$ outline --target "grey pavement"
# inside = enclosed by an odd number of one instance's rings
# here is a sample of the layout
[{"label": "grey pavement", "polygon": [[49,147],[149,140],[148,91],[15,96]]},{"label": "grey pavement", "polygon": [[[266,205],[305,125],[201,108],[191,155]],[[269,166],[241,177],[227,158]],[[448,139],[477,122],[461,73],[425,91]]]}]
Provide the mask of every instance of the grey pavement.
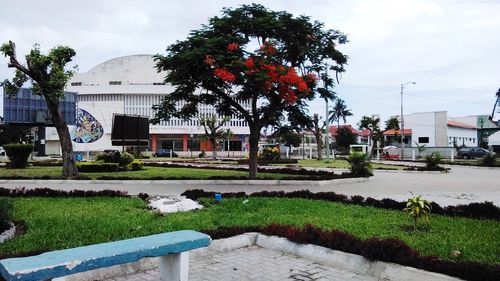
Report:
[{"label": "grey pavement", "polygon": [[249,193],[260,191],[288,191],[308,189],[314,192],[325,191],[332,191],[347,195],[361,195],[366,197],[383,198],[392,198],[398,200],[405,200],[411,196],[410,192],[423,195],[426,199],[434,201],[442,205],[448,205],[465,204],[475,202],[491,201],[495,204],[500,206],[500,168],[480,168],[474,167],[452,166],[450,173],[403,171],[390,171],[378,170],[374,171],[375,176],[367,180],[333,180],[325,184],[292,182],[294,184],[288,184],[284,181],[271,185],[261,181],[250,183],[246,181],[239,182],[229,181],[133,181],[82,181],[60,180],[0,180],[0,187],[14,188],[19,187],[33,188],[40,187],[68,190],[74,189],[91,190],[99,190],[110,189],[127,191],[131,196],[143,192],[153,195],[178,195],[188,189],[203,189],[208,191],[231,192],[243,191]]},{"label": "grey pavement", "polygon": [[[189,279],[193,281],[248,280],[345,280],[377,280],[377,278],[365,275],[351,271],[327,266],[299,257],[286,254],[281,252],[260,247],[256,245],[225,252],[204,256],[195,257],[190,260]],[[159,280],[159,271],[155,269],[136,274],[121,276],[110,279],[107,281],[144,281]]]}]

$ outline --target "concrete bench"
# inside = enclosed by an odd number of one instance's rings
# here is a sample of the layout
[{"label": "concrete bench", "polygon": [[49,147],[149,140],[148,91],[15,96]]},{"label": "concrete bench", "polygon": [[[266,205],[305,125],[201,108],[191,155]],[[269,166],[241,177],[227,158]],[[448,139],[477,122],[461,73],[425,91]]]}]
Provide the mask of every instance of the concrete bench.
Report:
[{"label": "concrete bench", "polygon": [[0,261],[0,273],[6,281],[15,280],[50,280],[54,278],[91,270],[138,261],[146,257],[159,257],[159,267],[161,280],[188,280],[189,255],[188,251],[210,245],[211,238],[205,234],[189,230],[185,230],[123,240],[49,252],[35,256],[4,259]]}]

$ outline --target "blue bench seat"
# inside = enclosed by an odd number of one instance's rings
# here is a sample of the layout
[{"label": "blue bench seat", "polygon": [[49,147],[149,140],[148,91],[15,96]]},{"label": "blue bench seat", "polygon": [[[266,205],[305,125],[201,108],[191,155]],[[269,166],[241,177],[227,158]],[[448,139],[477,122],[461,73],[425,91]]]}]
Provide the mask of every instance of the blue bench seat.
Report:
[{"label": "blue bench seat", "polygon": [[176,256],[179,260],[172,263],[178,265],[180,264],[180,256],[175,255],[210,245],[211,240],[210,236],[199,232],[189,230],[185,230],[123,240],[68,249],[48,252],[35,256],[4,259],[0,261],[0,273],[6,281],[15,280],[45,280],[100,268],[132,262],[134,262],[146,257],[164,257],[170,255]]}]

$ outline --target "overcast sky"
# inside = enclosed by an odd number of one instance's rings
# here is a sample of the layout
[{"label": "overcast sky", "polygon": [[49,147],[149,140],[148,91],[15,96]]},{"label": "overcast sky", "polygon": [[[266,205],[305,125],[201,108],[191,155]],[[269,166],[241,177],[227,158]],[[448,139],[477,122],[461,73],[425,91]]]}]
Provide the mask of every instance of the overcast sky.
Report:
[{"label": "overcast sky", "polygon": [[[14,41],[18,49],[18,56],[27,52],[35,43],[39,43],[43,51],[60,44],[71,46],[77,53],[74,62],[79,65],[79,71],[84,72],[104,61],[124,55],[165,53],[166,47],[177,40],[185,39],[190,30],[197,29],[207,22],[208,18],[219,14],[222,7],[236,7],[244,3],[261,3],[272,10],[285,10],[295,15],[306,15],[325,24],[327,28],[337,29],[347,34],[350,42],[340,47],[349,57],[347,69],[336,88],[338,95],[344,100],[355,115],[347,121],[355,125],[363,115],[380,114],[383,120],[400,113],[400,86],[402,82],[415,81],[417,85],[408,85],[404,92],[404,113],[446,110],[451,117],[480,114],[490,114],[495,100],[495,93],[500,87],[500,0],[390,0],[228,1],[207,0],[203,1],[182,0],[156,1],[97,0],[75,1],[31,1],[21,0],[11,1],[3,0],[0,11],[0,42]],[[7,60],[3,56],[0,60],[0,79],[11,78],[13,71],[7,68]],[[324,102],[316,101],[311,104],[311,112],[325,113]]]}]

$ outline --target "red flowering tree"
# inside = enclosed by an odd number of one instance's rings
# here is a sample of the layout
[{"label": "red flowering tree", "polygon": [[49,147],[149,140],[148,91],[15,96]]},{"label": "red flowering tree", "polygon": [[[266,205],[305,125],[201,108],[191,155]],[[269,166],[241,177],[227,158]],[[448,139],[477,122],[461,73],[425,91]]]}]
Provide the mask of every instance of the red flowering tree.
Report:
[{"label": "red flowering tree", "polygon": [[[311,22],[309,18],[303,16],[295,18],[289,13],[271,11],[260,5],[253,4],[234,9],[223,9],[221,17],[214,17],[200,30],[192,31],[187,39],[176,43],[168,47],[166,56],[156,55],[157,69],[168,73],[164,81],[176,87],[175,91],[162,100],[161,104],[155,105],[155,122],[173,117],[190,118],[197,116],[199,104],[209,104],[215,106],[219,114],[225,116],[235,115],[247,120],[250,131],[249,176],[254,179],[257,174],[257,165],[258,143],[261,129],[267,126],[278,126],[290,118],[293,123],[308,122],[307,102],[319,95],[323,98],[333,99],[334,93],[328,90],[333,84],[333,79],[325,75],[321,77],[328,87],[319,87],[316,73],[324,73],[325,62],[329,61],[331,73],[342,72],[347,59],[336,47],[346,41],[346,37],[336,30],[323,30],[323,23]],[[249,106],[243,106],[241,101],[248,101]],[[178,101],[183,101],[183,106],[179,108]]]}]

